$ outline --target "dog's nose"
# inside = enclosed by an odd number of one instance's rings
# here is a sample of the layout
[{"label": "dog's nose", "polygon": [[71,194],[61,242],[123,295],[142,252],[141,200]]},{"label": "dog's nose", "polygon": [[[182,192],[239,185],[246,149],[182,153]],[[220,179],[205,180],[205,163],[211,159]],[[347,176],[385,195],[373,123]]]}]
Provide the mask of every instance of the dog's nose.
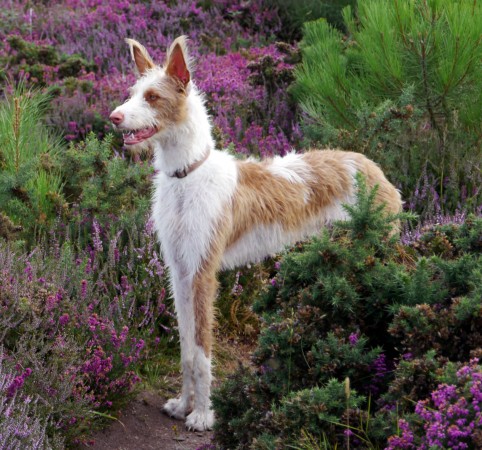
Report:
[{"label": "dog's nose", "polygon": [[124,119],[124,114],[121,112],[115,112],[115,111],[110,115],[110,119],[113,124],[117,125],[121,124]]}]

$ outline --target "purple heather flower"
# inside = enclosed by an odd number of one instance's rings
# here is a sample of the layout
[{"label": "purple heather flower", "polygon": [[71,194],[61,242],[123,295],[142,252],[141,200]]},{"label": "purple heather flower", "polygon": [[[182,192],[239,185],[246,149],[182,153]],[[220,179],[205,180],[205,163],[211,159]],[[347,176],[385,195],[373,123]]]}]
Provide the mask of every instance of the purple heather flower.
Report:
[{"label": "purple heather flower", "polygon": [[122,293],[124,296],[126,295],[133,290],[133,288],[129,283],[127,276],[123,275],[121,278],[121,283]]},{"label": "purple heather flower", "polygon": [[12,397],[14,396],[17,391],[23,387],[26,378],[32,373],[32,369],[28,368],[26,368],[24,372],[20,375],[15,377],[7,388],[7,397],[11,398]]},{"label": "purple heather flower", "polygon": [[94,250],[97,252],[102,252],[103,250],[103,246],[101,236],[101,231],[99,223],[94,219],[92,223],[94,233],[93,234],[93,238]]},{"label": "purple heather flower", "polygon": [[27,261],[25,267],[24,272],[26,276],[28,281],[31,282],[33,278],[33,272],[32,267],[30,261]]},{"label": "purple heather flower", "polygon": [[355,346],[357,343],[359,339],[359,335],[358,332],[355,332],[350,334],[348,340],[349,338],[349,344],[350,342],[351,346]]},{"label": "purple heather flower", "polygon": [[[478,359],[472,359],[469,364],[462,367],[457,373],[457,385],[440,384],[429,399],[417,402],[415,409],[416,414],[422,419],[424,433],[421,437],[421,445],[416,449],[425,449],[434,447],[458,450],[469,448],[475,448],[475,430],[482,425],[482,419],[479,406],[482,395],[481,383],[482,379],[482,369],[478,364]],[[414,448],[408,447],[407,441],[402,439],[404,432],[400,435],[389,438],[389,446],[387,450]],[[413,434],[408,424],[404,421],[403,428],[405,435]]]},{"label": "purple heather flower", "polygon": [[87,280],[83,279],[81,282],[81,299],[85,299],[87,295],[87,287],[88,285]]},{"label": "purple heather flower", "polygon": [[414,436],[407,421],[403,419],[399,419],[398,423],[399,431],[398,435],[392,436],[388,439],[388,447],[384,450],[407,450],[416,449],[414,442]]},{"label": "purple heather flower", "polygon": [[59,324],[63,326],[64,326],[68,323],[70,318],[69,315],[70,314],[64,313],[66,314],[62,314],[59,318]]},{"label": "purple heather flower", "polygon": [[239,280],[241,273],[239,270],[236,274],[236,276],[234,284],[232,289],[231,290],[231,294],[235,296],[239,296],[243,291],[243,287],[239,282]]}]

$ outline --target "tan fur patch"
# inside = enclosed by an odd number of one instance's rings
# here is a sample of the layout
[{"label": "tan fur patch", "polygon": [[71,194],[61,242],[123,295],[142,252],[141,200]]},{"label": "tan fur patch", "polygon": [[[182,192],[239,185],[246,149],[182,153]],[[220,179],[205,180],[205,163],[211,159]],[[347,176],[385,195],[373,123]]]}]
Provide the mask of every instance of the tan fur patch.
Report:
[{"label": "tan fur patch", "polygon": [[211,353],[212,343],[212,330],[214,317],[213,308],[213,303],[215,298],[218,285],[216,273],[207,269],[203,269],[196,274],[193,287],[194,291],[194,304],[195,326],[195,341],[198,346],[202,347],[206,356],[209,357]]},{"label": "tan fur patch", "polygon": [[372,188],[376,185],[379,185],[376,198],[377,203],[384,203],[386,212],[396,214],[402,211],[402,202],[400,193],[386,178],[383,172],[378,165],[361,154],[352,152],[340,152],[346,157],[355,161],[359,171],[365,175],[368,187]]},{"label": "tan fur patch", "polygon": [[228,245],[233,244],[244,234],[257,225],[266,225],[278,223],[286,230],[292,230],[300,227],[310,219],[323,214],[323,209],[338,201],[344,200],[351,190],[352,180],[343,163],[332,152],[308,152],[301,157],[310,167],[310,176],[302,183],[293,183],[282,177],[274,175],[267,169],[272,160],[267,160],[261,163],[247,161],[238,163],[238,185],[233,202],[233,226]]},{"label": "tan fur patch", "polygon": [[226,245],[226,237],[231,225],[228,217],[223,217],[216,228],[218,231],[212,243],[208,257],[204,260],[201,268],[194,277],[193,289],[194,299],[195,333],[195,343],[204,349],[205,356],[210,357],[212,346],[212,331],[214,320],[213,302],[216,296],[216,292],[218,288],[217,273],[219,269],[222,255]]},{"label": "tan fur patch", "polygon": [[165,78],[160,81],[157,87],[153,87],[147,90],[144,94],[144,99],[148,102],[151,107],[155,108],[156,112],[157,127],[159,131],[170,125],[181,123],[186,120],[187,114],[187,98],[184,92],[179,92],[177,84],[173,79]]}]

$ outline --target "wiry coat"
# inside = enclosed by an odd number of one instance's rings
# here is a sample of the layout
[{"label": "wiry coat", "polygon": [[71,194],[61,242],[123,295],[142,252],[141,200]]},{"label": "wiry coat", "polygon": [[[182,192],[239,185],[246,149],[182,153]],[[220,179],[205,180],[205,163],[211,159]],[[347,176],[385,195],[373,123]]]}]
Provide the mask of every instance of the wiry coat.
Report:
[{"label": "wiry coat", "polygon": [[[326,224],[347,217],[342,205],[354,203],[354,182],[356,173],[361,171],[366,177],[368,186],[379,185],[376,201],[385,203],[389,212],[401,211],[400,194],[387,180],[378,166],[361,154],[332,150],[312,151],[302,154],[292,153],[260,162],[250,159],[240,162],[227,153],[215,149],[210,123],[202,96],[190,79],[189,58],[184,37],[180,37],[172,44],[163,68],[154,64],[143,46],[132,40],[127,40],[140,77],[131,91],[131,98],[111,114],[111,120],[124,132],[126,145],[149,146],[154,149],[156,174],[152,213],[166,264],[170,267],[171,281],[180,333],[183,382],[181,398],[168,400],[164,408],[169,415],[185,420],[188,428],[198,430],[211,429],[214,420],[209,400],[211,380],[211,340],[213,320],[213,305],[217,288],[216,274],[219,270],[257,261],[317,232]],[[188,169],[188,175],[183,178],[175,177],[176,171]],[[199,167],[192,165],[202,161]]]}]

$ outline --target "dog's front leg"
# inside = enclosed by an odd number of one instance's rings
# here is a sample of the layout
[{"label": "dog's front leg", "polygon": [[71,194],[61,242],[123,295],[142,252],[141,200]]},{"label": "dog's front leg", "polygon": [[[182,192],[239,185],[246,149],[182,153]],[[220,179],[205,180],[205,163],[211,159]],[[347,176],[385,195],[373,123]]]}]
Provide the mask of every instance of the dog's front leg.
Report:
[{"label": "dog's front leg", "polygon": [[217,289],[216,271],[218,264],[213,260],[197,272],[193,280],[194,337],[193,379],[194,385],[194,407],[192,412],[188,416],[186,420],[186,425],[188,429],[197,430],[201,431],[211,429],[214,422],[214,415],[211,409],[210,392],[212,379],[211,368],[212,332],[214,318],[213,305]]},{"label": "dog's front leg", "polygon": [[187,414],[191,412],[193,408],[194,384],[194,373],[193,373],[195,349],[195,329],[193,299],[193,275],[188,275],[179,267],[175,265],[170,265],[171,281],[180,338],[181,354],[181,363],[183,379],[182,389],[180,398],[174,398],[169,400],[163,407],[164,411],[169,415],[178,419],[184,420]]},{"label": "dog's front leg", "polygon": [[183,377],[182,391],[180,398],[170,399],[164,406],[164,411],[171,416],[180,419],[186,418],[186,428],[193,430],[202,431],[211,429],[214,421],[213,413],[210,406],[211,366],[211,339],[213,319],[213,303],[217,287],[215,270],[202,269],[193,275],[184,274],[174,266],[170,266],[172,287],[175,301],[175,306],[179,330],[181,349],[181,361]]}]

